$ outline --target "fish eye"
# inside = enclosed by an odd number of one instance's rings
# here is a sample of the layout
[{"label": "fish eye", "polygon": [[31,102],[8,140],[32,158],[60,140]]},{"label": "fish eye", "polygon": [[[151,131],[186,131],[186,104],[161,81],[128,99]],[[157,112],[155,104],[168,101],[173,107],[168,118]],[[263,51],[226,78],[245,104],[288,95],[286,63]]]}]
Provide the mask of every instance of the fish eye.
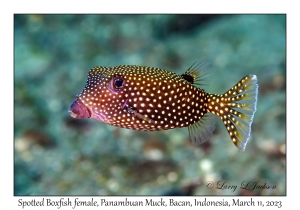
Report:
[{"label": "fish eye", "polygon": [[123,78],[120,78],[114,81],[114,86],[117,88],[121,88],[123,86],[123,82],[124,82]]},{"label": "fish eye", "polygon": [[122,76],[118,75],[114,75],[109,81],[108,84],[108,88],[111,92],[116,93],[117,93],[123,89],[125,84],[125,80]]}]

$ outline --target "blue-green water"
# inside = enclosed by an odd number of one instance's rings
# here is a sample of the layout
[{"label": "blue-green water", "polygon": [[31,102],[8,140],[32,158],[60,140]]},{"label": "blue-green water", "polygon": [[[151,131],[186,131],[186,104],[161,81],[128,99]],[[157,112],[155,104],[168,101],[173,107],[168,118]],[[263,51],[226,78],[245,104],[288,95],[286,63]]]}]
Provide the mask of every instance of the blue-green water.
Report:
[{"label": "blue-green water", "polygon": [[[214,195],[286,195],[286,159],[285,155],[286,123],[286,15],[95,15],[14,15],[14,67],[14,135],[15,139],[14,172],[14,195]],[[69,115],[68,110],[77,93],[84,87],[88,70],[95,66],[111,66],[128,64],[152,66],[169,70],[181,74],[196,61],[203,61],[211,63],[213,67],[209,85],[202,88],[212,93],[224,93],[247,74],[257,74],[259,89],[257,108],[252,127],[251,140],[248,144],[245,152],[241,152],[233,145],[221,120],[217,120],[217,127],[211,139],[203,145],[195,146],[189,143],[187,128],[155,132],[134,131],[110,126],[96,121],[72,119]],[[258,181],[262,185],[276,186],[276,189],[266,189],[244,190],[239,187],[243,181],[252,183]],[[237,185],[237,190],[217,189],[218,184]],[[207,187],[208,182],[214,183],[213,190]]]}]

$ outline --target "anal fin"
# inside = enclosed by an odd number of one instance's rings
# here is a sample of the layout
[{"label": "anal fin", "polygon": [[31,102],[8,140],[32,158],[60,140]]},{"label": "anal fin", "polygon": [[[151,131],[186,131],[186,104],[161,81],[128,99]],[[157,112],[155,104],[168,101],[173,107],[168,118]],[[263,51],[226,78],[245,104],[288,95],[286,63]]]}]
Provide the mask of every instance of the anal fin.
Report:
[{"label": "anal fin", "polygon": [[188,127],[190,140],[192,144],[194,144],[198,145],[203,143],[210,139],[215,128],[215,116],[209,113],[206,113],[199,121],[192,125],[191,125]]}]

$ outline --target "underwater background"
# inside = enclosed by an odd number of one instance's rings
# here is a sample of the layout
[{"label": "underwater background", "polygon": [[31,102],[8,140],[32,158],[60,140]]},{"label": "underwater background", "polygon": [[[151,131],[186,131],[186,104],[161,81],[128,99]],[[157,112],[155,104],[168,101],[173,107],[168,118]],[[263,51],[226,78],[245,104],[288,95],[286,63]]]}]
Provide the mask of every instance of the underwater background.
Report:
[{"label": "underwater background", "polygon": [[[14,195],[286,195],[286,15],[106,15],[27,15],[15,14],[14,20]],[[209,85],[203,87],[207,92],[221,94],[228,90],[247,74],[257,74],[259,89],[257,108],[252,126],[250,141],[244,152],[238,150],[232,142],[221,120],[217,119],[216,129],[208,142],[198,146],[193,145],[189,142],[188,129],[184,128],[153,132],[135,131],[115,127],[89,119],[74,119],[69,115],[68,110],[76,95],[84,88],[88,71],[95,66],[113,66],[125,64],[151,66],[161,68],[181,74],[196,61],[212,63]],[[260,185],[262,189],[251,189],[256,183]],[[248,189],[240,188],[248,183]],[[238,186],[234,191],[230,186]]]}]

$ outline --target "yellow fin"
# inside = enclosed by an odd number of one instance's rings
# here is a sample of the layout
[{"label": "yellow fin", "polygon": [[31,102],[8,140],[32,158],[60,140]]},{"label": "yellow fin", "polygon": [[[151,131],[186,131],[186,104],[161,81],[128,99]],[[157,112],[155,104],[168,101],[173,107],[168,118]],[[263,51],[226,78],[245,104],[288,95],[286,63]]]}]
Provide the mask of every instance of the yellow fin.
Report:
[{"label": "yellow fin", "polygon": [[215,95],[211,94],[209,98],[214,98],[217,100],[210,100],[208,107],[214,102],[214,108],[217,104],[218,110],[216,111],[209,110],[207,111],[215,112],[221,117],[233,143],[241,150],[244,151],[249,140],[251,131],[251,126],[256,109],[258,90],[257,78],[256,75],[248,75],[241,79],[238,83],[225,93],[222,95]]}]

